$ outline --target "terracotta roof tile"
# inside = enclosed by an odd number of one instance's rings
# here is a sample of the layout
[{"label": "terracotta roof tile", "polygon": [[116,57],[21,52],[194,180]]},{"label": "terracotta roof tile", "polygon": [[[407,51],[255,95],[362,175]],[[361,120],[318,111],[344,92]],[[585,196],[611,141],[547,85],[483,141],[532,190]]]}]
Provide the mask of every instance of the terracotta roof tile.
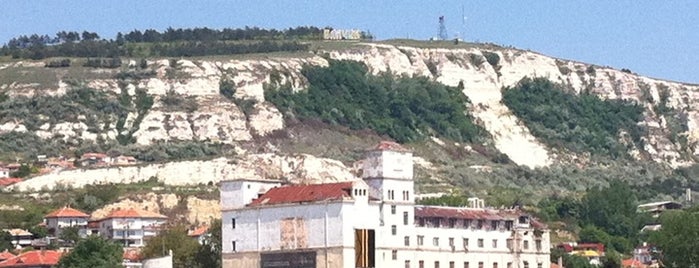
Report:
[{"label": "terracotta roof tile", "polygon": [[386,150],[402,152],[409,152],[411,151],[407,149],[401,145],[395,142],[389,141],[382,141],[377,144],[377,145],[370,149],[370,150],[374,151],[378,150],[381,151]]},{"label": "terracotta roof tile", "polygon": [[44,218],[89,218],[89,215],[80,211],[66,206],[60,209],[54,211],[46,215]]},{"label": "terracotta roof tile", "polygon": [[188,232],[188,236],[193,237],[198,237],[207,233],[209,229],[209,226],[204,225],[197,228]]},{"label": "terracotta roof tile", "polygon": [[124,248],[122,258],[133,262],[137,262],[141,260],[140,251],[140,249],[136,248]]},{"label": "terracotta roof tile", "polygon": [[161,214],[153,212],[132,208],[127,209],[120,209],[111,211],[108,215],[102,219],[119,218],[157,218],[166,219],[167,217]]},{"label": "terracotta roof tile", "polygon": [[0,261],[2,261],[15,257],[15,255],[11,253],[6,249],[5,251],[1,252],[0,253]]},{"label": "terracotta roof tile", "polygon": [[0,263],[0,267],[25,267],[48,266],[53,266],[57,264],[63,252],[58,251],[48,250],[34,250],[26,252],[14,257],[1,262]]},{"label": "terracotta roof tile", "polygon": [[631,259],[626,259],[621,261],[621,267],[626,268],[642,268],[647,266],[643,264],[643,263],[637,260]]},{"label": "terracotta roof tile", "polygon": [[1,179],[0,180],[0,187],[8,186],[16,183],[24,181],[20,178],[3,178]]},{"label": "terracotta roof tile", "polygon": [[281,204],[288,203],[312,202],[317,201],[330,201],[341,200],[350,197],[350,192],[353,182],[345,182],[321,184],[300,185],[286,186],[274,188],[271,189],[261,196],[250,203],[250,206],[261,205]]}]

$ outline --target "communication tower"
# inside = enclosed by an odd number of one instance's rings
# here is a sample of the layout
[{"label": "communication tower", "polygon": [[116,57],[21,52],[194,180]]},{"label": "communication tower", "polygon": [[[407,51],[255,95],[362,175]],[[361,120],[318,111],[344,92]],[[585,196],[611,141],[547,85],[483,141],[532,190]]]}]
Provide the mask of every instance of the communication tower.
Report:
[{"label": "communication tower", "polygon": [[442,40],[447,40],[448,37],[446,28],[444,16],[440,16],[439,19],[439,38]]}]

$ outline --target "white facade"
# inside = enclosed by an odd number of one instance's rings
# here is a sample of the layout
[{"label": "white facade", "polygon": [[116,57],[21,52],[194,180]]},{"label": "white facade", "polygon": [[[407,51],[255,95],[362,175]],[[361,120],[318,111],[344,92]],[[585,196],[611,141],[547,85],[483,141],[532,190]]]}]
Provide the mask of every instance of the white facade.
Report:
[{"label": "white facade", "polygon": [[55,237],[59,237],[61,233],[64,228],[75,227],[77,228],[79,233],[80,237],[87,237],[87,231],[86,227],[87,227],[88,217],[55,217],[53,218],[47,218],[44,220],[49,231],[53,230],[53,234]]},{"label": "white facade", "polygon": [[158,218],[144,218],[134,217],[132,218],[110,218],[102,220],[100,222],[99,234],[106,238],[123,243],[124,247],[141,247],[145,246],[145,241],[150,237],[156,236],[160,230],[160,226],[166,222],[166,219]]},{"label": "white facade", "polygon": [[[251,203],[250,195],[259,193],[254,184],[249,188],[244,186],[248,181],[225,181],[221,183],[223,255],[223,267],[371,267],[462,268],[549,268],[550,245],[548,231],[541,226],[536,227],[527,215],[515,210],[501,211],[484,209],[481,201],[475,199],[473,208],[453,208],[416,206],[414,202],[414,192],[412,154],[404,150],[382,150],[369,151],[363,167],[363,179],[352,183],[349,195],[339,199],[319,199],[311,201],[266,204],[264,199]],[[313,263],[306,266],[291,264],[290,257],[267,263],[263,258],[276,254],[302,254],[311,252],[305,259],[312,258]]]}]

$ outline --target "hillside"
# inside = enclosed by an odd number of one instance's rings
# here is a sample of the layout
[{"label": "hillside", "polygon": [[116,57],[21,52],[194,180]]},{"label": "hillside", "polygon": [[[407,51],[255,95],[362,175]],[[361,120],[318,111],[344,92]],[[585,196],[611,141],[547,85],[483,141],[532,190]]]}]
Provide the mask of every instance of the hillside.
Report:
[{"label": "hillside", "polygon": [[[649,200],[663,195],[678,196],[683,187],[697,187],[693,171],[698,136],[696,103],[698,86],[644,77],[616,69],[549,57],[534,52],[483,44],[460,44],[396,40],[376,43],[313,43],[309,52],[298,52],[169,59],[124,59],[120,68],[83,67],[84,58],[74,58],[70,67],[49,68],[44,66],[55,59],[32,61],[7,61],[0,63],[0,89],[6,97],[2,104],[1,138],[6,160],[81,152],[114,150],[138,155],[142,162],[139,166],[96,170],[72,170],[37,176],[12,186],[19,191],[50,189],[60,185],[80,186],[106,182],[123,183],[145,181],[154,176],[164,183],[177,185],[216,182],[224,177],[243,174],[289,178],[345,179],[364,148],[379,140],[397,138],[377,129],[362,129],[318,118],[297,118],[289,107],[277,107],[264,96],[275,86],[287,86],[297,94],[310,86],[302,68],[326,68],[336,59],[362,62],[371,75],[417,76],[464,92],[469,120],[484,130],[478,139],[462,140],[435,132],[418,131],[423,138],[408,141],[408,146],[414,149],[418,166],[418,184],[422,192],[459,190],[464,192],[495,197],[498,192],[513,192],[513,198],[535,198],[558,192],[577,192],[615,178],[628,180]],[[558,129],[537,121],[541,116],[523,117],[536,111],[512,110],[512,103],[503,99],[503,88],[517,89],[523,77],[544,78],[555,83],[554,89],[569,95],[558,97],[594,96],[599,105],[617,100],[639,107],[634,137],[626,130],[606,132],[616,153],[595,153],[589,143],[576,147],[562,140],[576,137],[547,133]],[[280,167],[254,165],[262,160],[292,167],[285,173],[271,171]],[[585,120],[584,114],[575,118],[591,122],[590,129],[599,121]],[[248,166],[249,172],[238,173],[239,166]],[[189,175],[180,171],[197,171]],[[544,108],[551,103],[539,103]]]}]

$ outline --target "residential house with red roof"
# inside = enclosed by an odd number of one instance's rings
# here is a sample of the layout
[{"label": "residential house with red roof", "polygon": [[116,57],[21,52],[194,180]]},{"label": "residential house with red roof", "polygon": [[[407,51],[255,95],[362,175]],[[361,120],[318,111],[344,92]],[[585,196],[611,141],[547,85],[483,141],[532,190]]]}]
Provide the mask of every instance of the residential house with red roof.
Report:
[{"label": "residential house with red roof", "polygon": [[188,231],[188,236],[198,240],[197,241],[202,245],[207,242],[208,237],[210,237],[209,229],[209,225],[204,225]]},{"label": "residential house with red roof", "polygon": [[6,260],[0,262],[0,268],[47,268],[54,267],[58,262],[62,256],[62,252],[58,251],[50,250],[31,250],[23,253],[19,255]]},{"label": "residential house with red roof", "polygon": [[44,223],[48,230],[49,235],[55,237],[59,237],[62,231],[66,228],[77,228],[80,236],[85,238],[87,235],[87,226],[89,215],[79,210],[66,206],[53,211],[44,216]]},{"label": "residential house with red roof", "polygon": [[282,263],[290,267],[498,267],[550,268],[550,241],[548,228],[531,216],[517,209],[493,209],[485,207],[481,199],[471,198],[469,207],[420,206],[415,204],[412,152],[395,142],[381,142],[367,152],[361,168],[362,177],[352,181],[305,185],[283,185],[279,182],[253,179],[222,180],[220,186],[222,214],[222,247],[223,267],[270,267]]},{"label": "residential house with red roof", "polygon": [[24,181],[20,178],[0,178],[0,187],[6,187],[12,185],[16,183]]},{"label": "residential house with red roof", "polygon": [[145,246],[146,239],[157,235],[161,228],[167,222],[167,217],[158,213],[132,208],[127,209],[120,209],[114,210],[104,217],[98,220],[99,234],[106,238],[123,243],[124,247],[141,247]]}]

